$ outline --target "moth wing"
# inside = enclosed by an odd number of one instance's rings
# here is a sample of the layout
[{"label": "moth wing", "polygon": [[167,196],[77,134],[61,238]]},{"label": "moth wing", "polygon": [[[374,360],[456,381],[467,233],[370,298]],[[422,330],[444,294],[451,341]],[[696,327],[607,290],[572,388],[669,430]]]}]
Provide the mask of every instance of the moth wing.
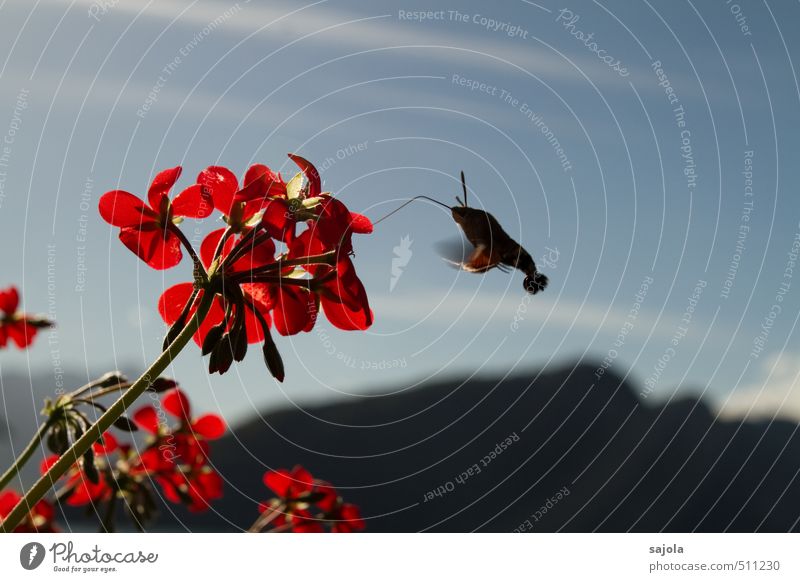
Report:
[{"label": "moth wing", "polygon": [[455,237],[436,243],[436,250],[440,257],[449,265],[457,269],[462,269],[462,265],[467,261],[472,250],[472,245],[462,237]]},{"label": "moth wing", "polygon": [[482,273],[496,267],[506,268],[500,264],[501,257],[499,252],[491,249],[485,245],[474,246],[464,238],[455,238],[437,243],[437,251],[444,261],[455,268],[469,272]]},{"label": "moth wing", "polygon": [[462,264],[462,269],[469,272],[478,273],[483,273],[499,265],[501,257],[498,252],[485,245],[478,245],[475,249],[467,261]]}]

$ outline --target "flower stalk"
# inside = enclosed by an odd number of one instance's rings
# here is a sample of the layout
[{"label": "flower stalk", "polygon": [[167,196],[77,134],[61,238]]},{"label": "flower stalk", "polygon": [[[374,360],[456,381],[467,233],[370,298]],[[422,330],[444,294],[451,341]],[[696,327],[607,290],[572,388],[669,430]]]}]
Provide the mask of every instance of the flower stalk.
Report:
[{"label": "flower stalk", "polygon": [[0,491],[2,491],[21,470],[36,450],[49,427],[49,422],[45,421],[39,428],[35,434],[14,462],[12,466],[7,469],[0,478]]}]

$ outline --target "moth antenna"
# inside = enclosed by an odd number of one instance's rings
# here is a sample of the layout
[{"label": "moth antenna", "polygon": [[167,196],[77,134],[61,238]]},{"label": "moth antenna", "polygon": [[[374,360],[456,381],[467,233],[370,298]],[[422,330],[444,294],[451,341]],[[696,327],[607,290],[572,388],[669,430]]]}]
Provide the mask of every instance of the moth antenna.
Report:
[{"label": "moth antenna", "polygon": [[464,199],[463,206],[467,207],[467,190],[465,180],[465,176],[463,171],[461,171],[461,179],[462,187],[464,195]]}]

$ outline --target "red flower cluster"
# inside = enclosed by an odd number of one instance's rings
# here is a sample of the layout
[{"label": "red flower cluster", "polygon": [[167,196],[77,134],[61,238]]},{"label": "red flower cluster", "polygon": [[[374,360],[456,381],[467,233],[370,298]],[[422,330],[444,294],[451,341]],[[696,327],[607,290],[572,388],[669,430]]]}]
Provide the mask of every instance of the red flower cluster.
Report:
[{"label": "red flower cluster", "polygon": [[[12,532],[17,533],[57,533],[59,530],[54,523],[54,507],[48,500],[42,500],[35,504],[32,510],[26,517]],[[22,498],[16,491],[10,490],[0,492],[0,522],[6,517]]]},{"label": "red flower cluster", "polygon": [[9,338],[20,348],[27,348],[33,341],[37,332],[41,328],[50,327],[53,323],[42,317],[24,313],[18,310],[20,301],[18,290],[13,285],[0,291],[0,348],[6,348]]},{"label": "red flower cluster", "polygon": [[365,530],[365,524],[356,505],[345,503],[334,488],[326,482],[314,479],[306,469],[298,465],[291,470],[279,469],[265,473],[263,478],[264,483],[278,496],[259,505],[261,516],[254,526],[253,530],[262,531],[269,525],[272,531],[291,531],[297,533],[321,533],[327,530],[336,533],[347,533]]},{"label": "red flower cluster", "polygon": [[[133,420],[136,425],[150,434],[146,448],[140,452],[130,444],[120,444],[112,433],[105,433],[101,442],[93,444],[93,455],[74,465],[67,474],[59,498],[72,506],[105,504],[113,508],[116,500],[124,500],[126,509],[131,515],[135,524],[140,527],[156,514],[154,483],[158,483],[167,501],[184,504],[192,511],[202,511],[208,508],[210,502],[222,496],[222,478],[209,464],[209,441],[220,438],[226,430],[224,421],[217,415],[207,414],[193,419],[187,397],[179,388],[172,388],[161,397],[160,407],[166,414],[149,405],[141,408],[134,413]],[[46,471],[59,456],[51,456],[42,463],[42,472]],[[168,426],[166,413],[179,420],[176,426]]]},{"label": "red flower cluster", "polygon": [[176,388],[164,394],[161,400],[161,408],[178,421],[177,426],[166,426],[155,407],[148,405],[134,412],[133,419],[136,424],[151,435],[150,444],[140,455],[139,462],[131,469],[136,474],[144,474],[155,480],[161,487],[166,499],[174,503],[185,503],[190,510],[196,512],[208,509],[210,501],[222,497],[222,477],[209,464],[209,441],[219,439],[225,432],[226,428],[223,418],[214,414],[206,414],[195,418],[191,416],[191,408],[187,397],[180,389]]},{"label": "red flower cluster", "polygon": [[[262,343],[265,361],[273,376],[282,382],[284,375],[283,363],[269,331],[272,327],[284,337],[313,329],[320,306],[333,326],[346,330],[365,330],[372,324],[373,316],[365,290],[351,261],[353,233],[371,233],[373,224],[366,217],[349,211],[341,201],[322,191],[318,170],[304,158],[289,154],[302,170],[287,183],[268,167],[257,163],[248,169],[241,186],[233,172],[221,166],[209,166],[198,175],[197,182],[170,200],[167,194],[180,174],[180,167],[158,173],[148,193],[149,205],[131,194],[118,190],[106,193],[100,200],[100,213],[107,222],[120,228],[120,239],[150,266],[159,269],[172,267],[181,260],[180,244],[184,244],[196,260],[194,282],[179,283],[164,291],[157,306],[162,319],[170,326],[165,346],[189,323],[205,294],[214,293],[213,304],[193,337],[205,356],[210,354],[209,371],[223,373],[245,356],[249,344]],[[208,217],[215,208],[228,226],[210,233],[203,241],[197,255],[177,226],[182,217]],[[308,227],[299,233],[300,225]]]}]

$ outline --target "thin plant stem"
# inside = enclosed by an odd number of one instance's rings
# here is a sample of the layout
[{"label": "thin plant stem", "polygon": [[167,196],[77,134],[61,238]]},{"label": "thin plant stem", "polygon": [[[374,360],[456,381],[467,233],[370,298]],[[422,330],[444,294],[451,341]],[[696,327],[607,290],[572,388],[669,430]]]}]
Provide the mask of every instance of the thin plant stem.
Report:
[{"label": "thin plant stem", "polygon": [[194,264],[195,277],[200,277],[204,282],[208,280],[208,275],[204,266],[190,242],[182,231],[174,224],[170,223],[169,230],[176,235],[189,254]]},{"label": "thin plant stem", "polygon": [[5,471],[0,479],[0,491],[2,491],[8,484],[20,471],[36,450],[46,432],[50,425],[49,420],[41,425],[33,437],[20,454],[9,469]]},{"label": "thin plant stem", "polygon": [[249,533],[259,533],[268,525],[281,514],[284,507],[283,504],[279,504],[271,507],[268,510],[261,514],[254,524],[248,530]]}]

